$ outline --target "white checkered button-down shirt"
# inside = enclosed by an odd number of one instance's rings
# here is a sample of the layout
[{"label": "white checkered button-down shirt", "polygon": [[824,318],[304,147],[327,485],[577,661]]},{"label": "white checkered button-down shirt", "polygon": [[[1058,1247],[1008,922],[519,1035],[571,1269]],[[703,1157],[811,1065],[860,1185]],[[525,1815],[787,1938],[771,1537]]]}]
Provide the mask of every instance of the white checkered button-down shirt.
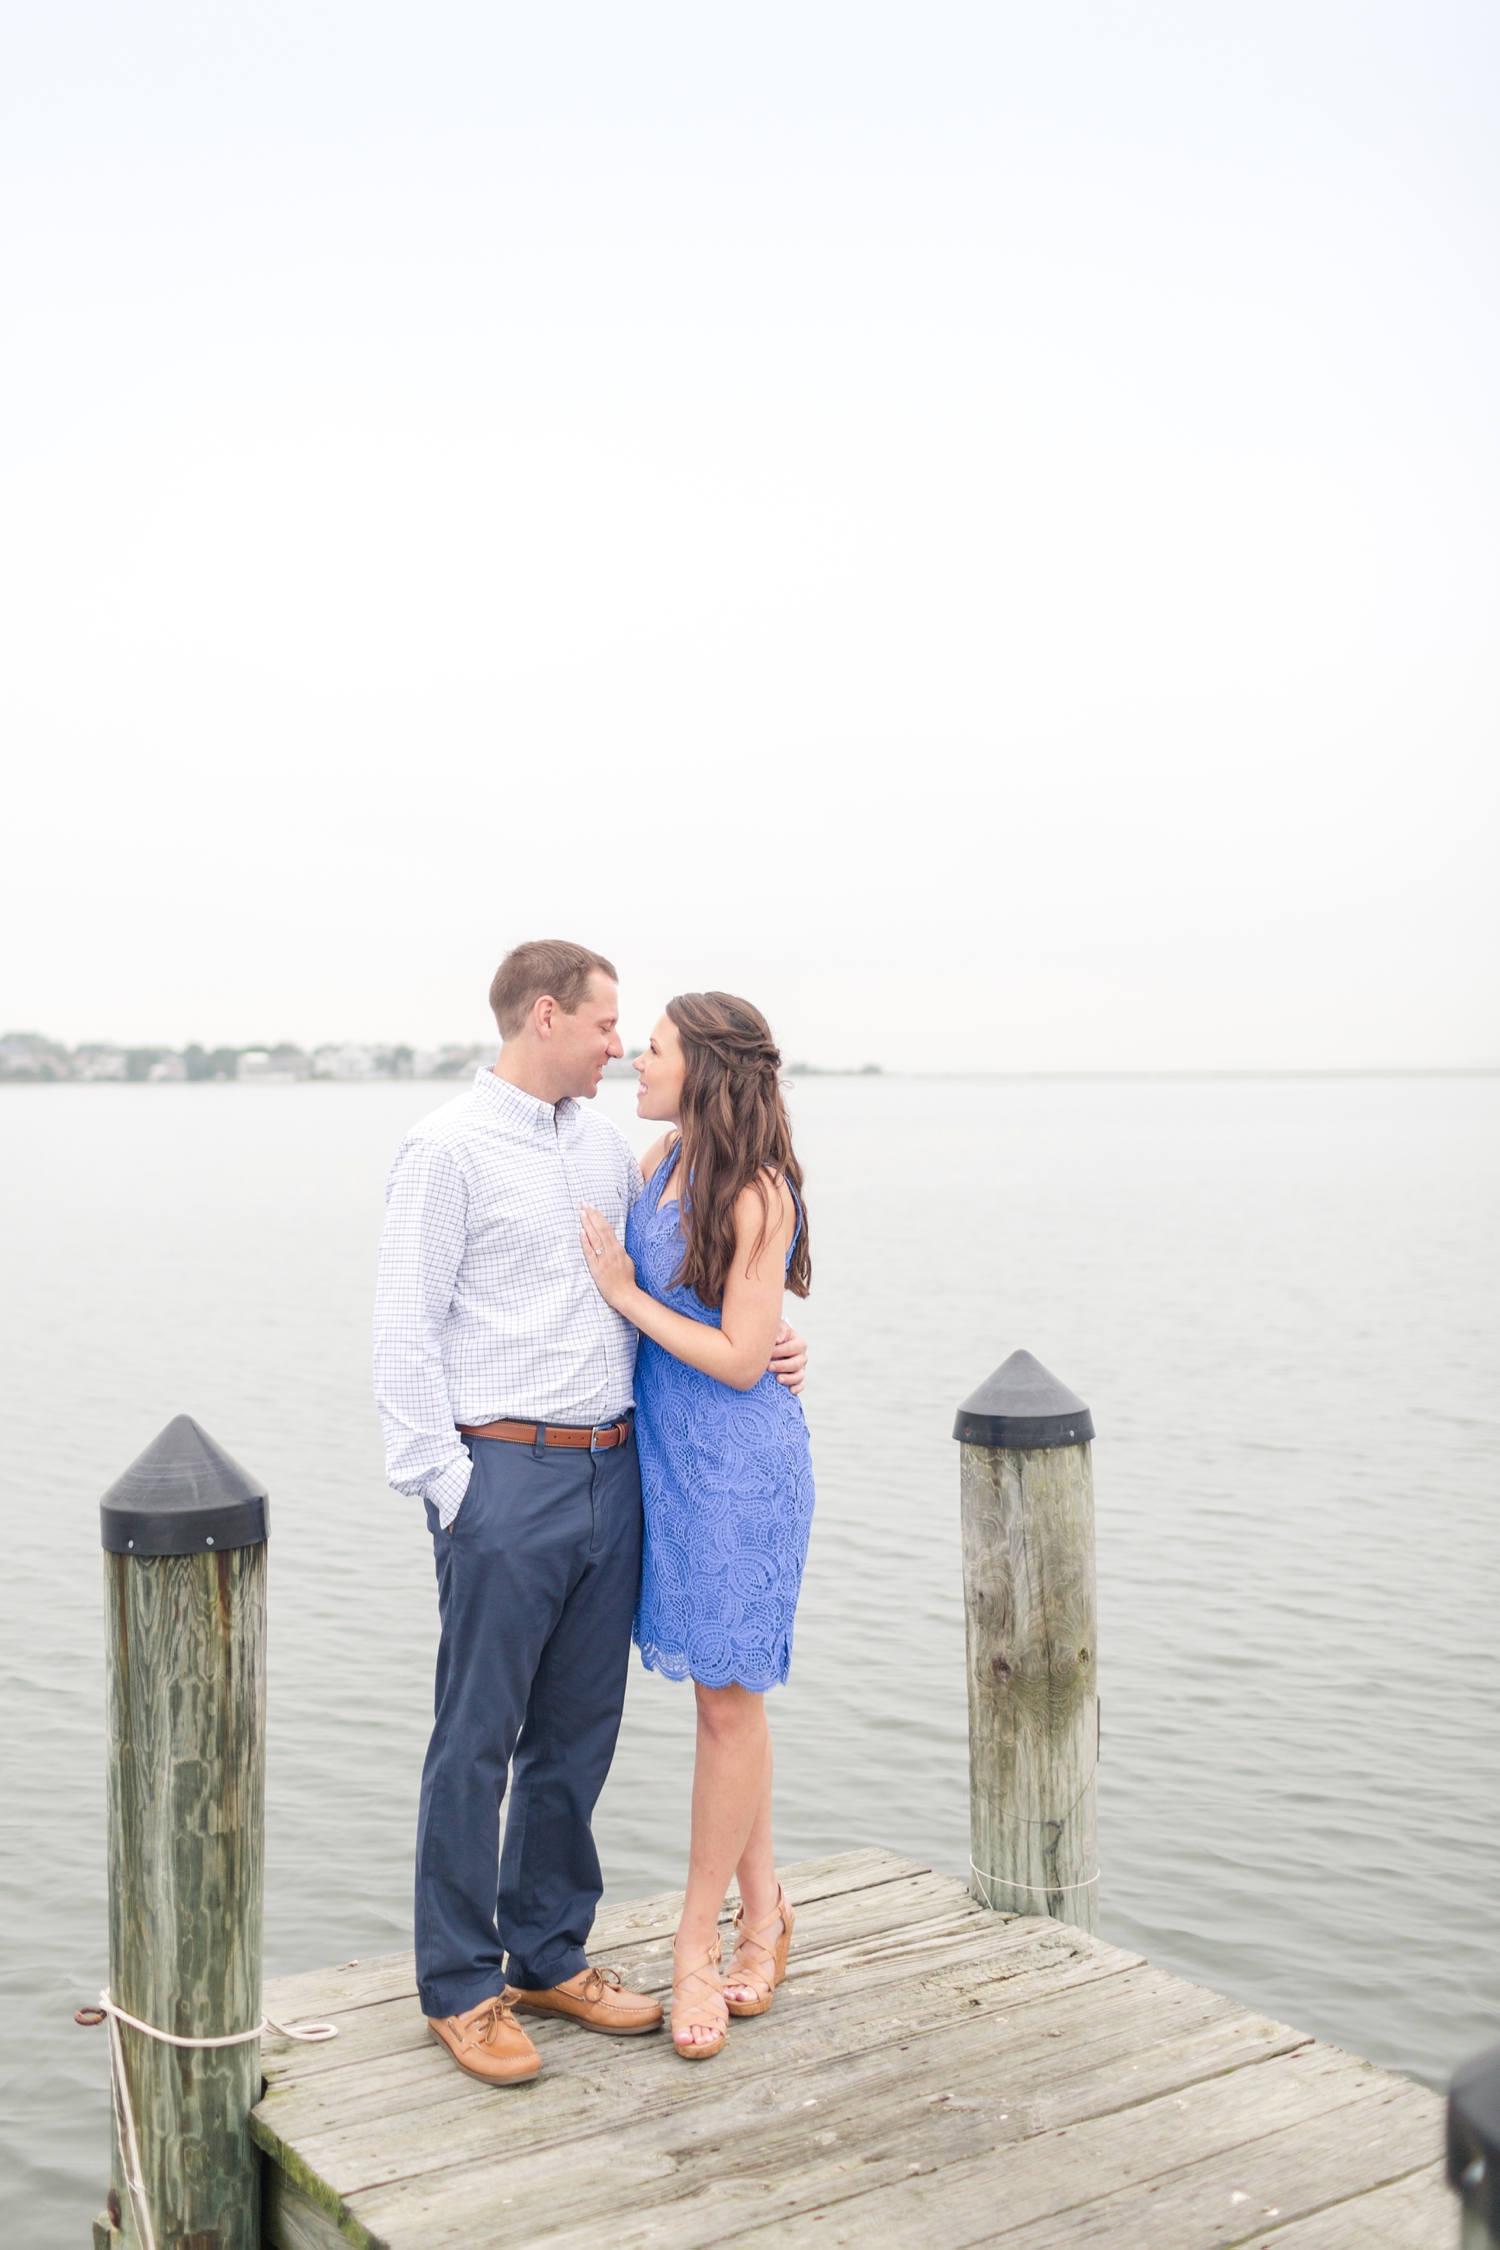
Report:
[{"label": "white checkered button-down shirt", "polygon": [[406,1136],[389,1175],[375,1314],[375,1391],[385,1439],[388,1482],[398,1491],[430,1499],[445,1526],[456,1517],[472,1467],[454,1426],[503,1419],[588,1427],[615,1419],[632,1405],[636,1331],[605,1303],[587,1269],[580,1242],[580,1205],[593,1204],[623,1240],[627,1212],[641,1188],[640,1172],[620,1131],[609,1121],[570,1098],[548,1106],[481,1067],[472,1089],[418,1123]]}]

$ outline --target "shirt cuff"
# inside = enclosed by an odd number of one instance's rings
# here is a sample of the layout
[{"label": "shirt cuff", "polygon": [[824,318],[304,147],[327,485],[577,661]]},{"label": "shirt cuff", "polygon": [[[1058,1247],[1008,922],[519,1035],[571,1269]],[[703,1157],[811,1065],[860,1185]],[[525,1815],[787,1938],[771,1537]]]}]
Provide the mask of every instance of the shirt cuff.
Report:
[{"label": "shirt cuff", "polygon": [[466,1452],[460,1452],[457,1458],[427,1485],[425,1495],[437,1510],[441,1529],[447,1529],[455,1519],[465,1495],[472,1472],[472,1460]]}]

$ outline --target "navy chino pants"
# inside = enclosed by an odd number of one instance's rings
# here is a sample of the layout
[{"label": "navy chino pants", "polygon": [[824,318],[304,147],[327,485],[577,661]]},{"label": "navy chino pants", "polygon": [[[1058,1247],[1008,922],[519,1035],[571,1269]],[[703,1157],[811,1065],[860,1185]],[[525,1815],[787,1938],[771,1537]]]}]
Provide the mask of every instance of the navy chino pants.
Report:
[{"label": "navy chino pants", "polygon": [[[474,1466],[460,1511],[446,1532],[427,1503],[436,1561],[441,1629],[435,1686],[435,1722],[422,1777],[416,1860],[415,1933],[420,2002],[430,2018],[464,2013],[510,1984],[542,1990],[578,1974],[603,1883],[590,1820],[613,1756],[623,1703],[641,1566],[642,1504],[634,1434],[625,1443],[600,1453],[481,1439],[466,1440]],[[510,1772],[510,1800],[502,1854],[499,1823]]]}]

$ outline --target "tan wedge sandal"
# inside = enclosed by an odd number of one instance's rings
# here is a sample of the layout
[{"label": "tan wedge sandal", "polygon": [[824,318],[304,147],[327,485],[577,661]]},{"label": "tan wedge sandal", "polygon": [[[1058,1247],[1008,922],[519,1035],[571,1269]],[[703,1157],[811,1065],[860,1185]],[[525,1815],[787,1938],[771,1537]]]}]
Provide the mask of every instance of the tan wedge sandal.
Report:
[{"label": "tan wedge sandal", "polygon": [[[776,1988],[784,1981],[795,1916],[784,1890],[779,1885],[776,1912],[755,1928],[745,1926],[743,1905],[737,1909],[733,1920],[738,1942],[723,1980],[727,1984],[741,1983],[752,1988],[758,1997],[750,2001],[725,1998],[728,2013],[737,2018],[758,2017],[772,2006]],[[779,1916],[783,1928],[773,1942],[767,1935]]]},{"label": "tan wedge sandal", "polygon": [[[722,1957],[721,1939],[717,1937],[695,1966],[683,1966],[673,1945],[673,1987],[671,2011],[671,2029],[674,2049],[683,2060],[708,2059],[722,2051],[727,2037],[728,2013],[717,1971]],[[697,2027],[717,2031],[715,2039],[684,2043],[678,2034]],[[689,1997],[690,1988],[696,1984],[703,1989],[704,1998]]]}]

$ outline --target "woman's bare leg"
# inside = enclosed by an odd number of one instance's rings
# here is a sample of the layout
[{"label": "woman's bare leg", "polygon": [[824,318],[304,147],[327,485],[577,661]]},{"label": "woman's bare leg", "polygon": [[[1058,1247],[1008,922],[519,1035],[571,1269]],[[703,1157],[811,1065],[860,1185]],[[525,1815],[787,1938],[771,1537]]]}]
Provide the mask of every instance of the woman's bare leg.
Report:
[{"label": "woman's bare leg", "polygon": [[[770,1755],[763,1696],[735,1685],[715,1689],[696,1684],[697,1730],[689,1871],[684,1907],[678,1926],[676,1948],[681,1960],[698,1959],[713,1943],[731,1875],[745,1856],[751,1836],[764,1819],[766,1850],[770,1843],[769,1804]],[[706,2041],[712,2034],[702,2031],[697,2037]]]},{"label": "woman's bare leg", "polygon": [[[746,1926],[758,1930],[770,1924],[766,1934],[773,1944],[781,1929],[772,1832],[772,1796],[773,1756],[770,1735],[767,1727],[764,1773],[756,1814],[736,1871]],[[759,1996],[750,1986],[726,1978],[724,1988],[727,1999],[750,2002]]]}]

